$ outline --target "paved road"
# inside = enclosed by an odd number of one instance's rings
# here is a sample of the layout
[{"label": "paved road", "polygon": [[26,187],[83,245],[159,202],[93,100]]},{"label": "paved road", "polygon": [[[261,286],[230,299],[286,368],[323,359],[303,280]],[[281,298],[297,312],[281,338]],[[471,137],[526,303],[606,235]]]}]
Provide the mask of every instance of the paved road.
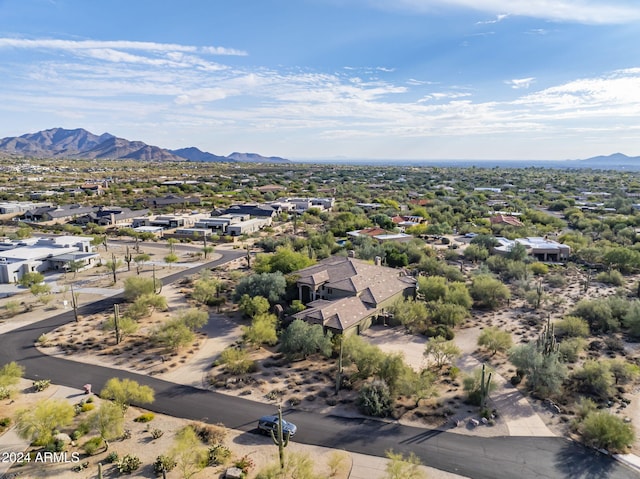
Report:
[{"label": "paved road", "polygon": [[[386,450],[417,454],[426,465],[477,479],[579,478],[590,479],[630,479],[640,477],[637,473],[603,455],[594,452],[561,438],[529,438],[517,437],[481,438],[406,426],[369,419],[357,419],[326,416],[294,410],[286,410],[286,417],[300,427],[295,441],[383,457]],[[39,335],[74,319],[71,311],[0,335],[0,365],[15,359],[26,368],[26,378],[47,378],[58,384],[79,388],[86,383],[92,383],[95,391],[99,391],[107,380],[113,377],[129,378],[150,386],[156,391],[156,401],[147,408],[157,412],[190,419],[224,423],[227,427],[248,432],[254,431],[257,417],[272,412],[272,408],[264,404],[183,385],[179,385],[148,376],[48,356],[41,353],[33,346]],[[108,298],[84,307],[84,314],[104,309],[122,299]],[[205,266],[212,267],[243,254],[242,252],[224,252],[222,258]],[[163,279],[164,283],[176,281],[189,272],[184,271]]]}]

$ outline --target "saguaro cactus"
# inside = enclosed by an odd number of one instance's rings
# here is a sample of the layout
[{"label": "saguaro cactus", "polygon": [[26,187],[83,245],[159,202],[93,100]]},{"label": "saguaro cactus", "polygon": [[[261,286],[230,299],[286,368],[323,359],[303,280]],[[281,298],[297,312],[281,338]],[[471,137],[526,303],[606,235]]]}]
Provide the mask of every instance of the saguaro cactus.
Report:
[{"label": "saguaro cactus", "polygon": [[119,306],[118,304],[114,304],[114,324],[115,328],[116,344],[119,344],[121,340],[120,334],[119,323]]},{"label": "saguaro cactus", "polygon": [[156,278],[155,269],[155,264],[153,265],[152,274],[154,290],[154,294],[158,295],[159,294],[161,293],[163,284],[161,280],[157,280]]},{"label": "saguaro cactus", "polygon": [[75,322],[79,322],[78,307],[78,297],[77,293],[75,293],[73,288],[73,284],[71,284],[71,303],[74,315]]},{"label": "saguaro cactus", "polygon": [[536,342],[537,349],[544,355],[548,356],[557,351],[558,351],[559,345],[556,340],[554,332],[554,325],[552,325],[550,321],[550,317],[548,317],[547,322],[542,332],[538,338]]},{"label": "saguaro cactus", "polygon": [[485,364],[482,365],[481,380],[480,388],[481,402],[481,407],[483,410],[486,406],[486,401],[487,401],[490,389],[490,385],[492,376],[492,372],[489,372],[485,382],[485,375],[486,373],[485,368]]},{"label": "saguaro cactus", "polygon": [[280,404],[278,407],[278,421],[277,438],[275,432],[271,429],[271,436],[274,444],[278,446],[279,452],[279,458],[281,470],[285,468],[284,455],[284,448],[288,446],[290,436],[289,432],[283,432],[283,428],[282,409]]}]

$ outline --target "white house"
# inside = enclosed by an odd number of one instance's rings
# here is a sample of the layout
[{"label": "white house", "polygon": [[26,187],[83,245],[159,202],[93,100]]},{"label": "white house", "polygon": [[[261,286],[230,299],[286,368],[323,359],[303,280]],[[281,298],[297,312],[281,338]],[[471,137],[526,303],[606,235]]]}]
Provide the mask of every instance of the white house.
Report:
[{"label": "white house", "polygon": [[36,238],[25,241],[2,243],[0,254],[0,283],[11,283],[18,282],[26,272],[44,272],[52,270],[58,270],[65,271],[71,262],[81,262],[85,268],[92,266],[99,261],[100,256],[94,252],[94,248],[91,244],[93,238],[77,236],[55,236],[43,238]]}]

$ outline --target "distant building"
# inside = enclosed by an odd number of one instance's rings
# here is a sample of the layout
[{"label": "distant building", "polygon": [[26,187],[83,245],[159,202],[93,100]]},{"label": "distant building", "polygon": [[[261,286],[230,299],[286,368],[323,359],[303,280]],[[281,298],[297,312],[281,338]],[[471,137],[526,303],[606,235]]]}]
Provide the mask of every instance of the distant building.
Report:
[{"label": "distant building", "polygon": [[260,217],[264,218],[267,217],[272,218],[278,215],[276,211],[272,206],[264,204],[237,204],[231,206],[222,212],[222,215],[248,215],[252,217]]},{"label": "distant building", "polygon": [[71,262],[81,263],[85,269],[92,266],[99,261],[100,256],[94,252],[94,248],[91,244],[93,238],[78,236],[55,236],[44,238],[30,238],[16,242],[6,242],[0,243],[0,283],[14,283],[19,281],[26,272],[38,272],[42,273],[53,270],[65,271]]},{"label": "distant building", "polygon": [[366,228],[366,229],[347,232],[347,236],[355,238],[362,236],[368,236],[380,242],[389,241],[395,241],[402,242],[411,240],[413,236],[408,234],[402,233],[390,233],[385,230],[381,228],[376,227]]},{"label": "distant building", "polygon": [[490,222],[492,225],[497,224],[495,225],[502,224],[517,227],[522,227],[525,225],[521,221],[514,216],[501,214],[496,215],[490,218]]},{"label": "distant building", "polygon": [[201,204],[201,201],[199,197],[187,197],[175,195],[170,194],[163,197],[149,198],[143,200],[146,206],[150,208],[160,209],[169,206],[181,206],[186,208],[193,206],[197,206]]},{"label": "distant building", "polygon": [[494,247],[494,251],[499,254],[505,255],[509,253],[515,244],[522,244],[526,248],[529,255],[540,261],[560,262],[568,259],[571,253],[571,248],[567,245],[555,241],[540,237],[536,237],[518,238],[514,240],[510,240],[502,237],[497,237],[500,246]]}]

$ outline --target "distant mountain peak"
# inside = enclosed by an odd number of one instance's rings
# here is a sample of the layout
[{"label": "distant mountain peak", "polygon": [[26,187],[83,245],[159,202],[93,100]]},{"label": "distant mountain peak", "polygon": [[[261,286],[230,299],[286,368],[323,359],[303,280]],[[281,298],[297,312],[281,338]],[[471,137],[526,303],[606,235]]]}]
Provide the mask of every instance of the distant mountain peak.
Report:
[{"label": "distant mountain peak", "polygon": [[177,150],[168,150],[139,141],[132,141],[117,137],[108,133],[96,135],[82,128],[71,129],[57,128],[52,128],[34,133],[25,134],[18,137],[7,137],[0,140],[0,153],[45,158],[94,159],[126,159],[146,161],[165,161],[238,162],[289,162],[289,160],[277,157],[266,157],[253,153],[248,154],[236,153],[225,157],[202,151],[194,147],[190,147]]}]

